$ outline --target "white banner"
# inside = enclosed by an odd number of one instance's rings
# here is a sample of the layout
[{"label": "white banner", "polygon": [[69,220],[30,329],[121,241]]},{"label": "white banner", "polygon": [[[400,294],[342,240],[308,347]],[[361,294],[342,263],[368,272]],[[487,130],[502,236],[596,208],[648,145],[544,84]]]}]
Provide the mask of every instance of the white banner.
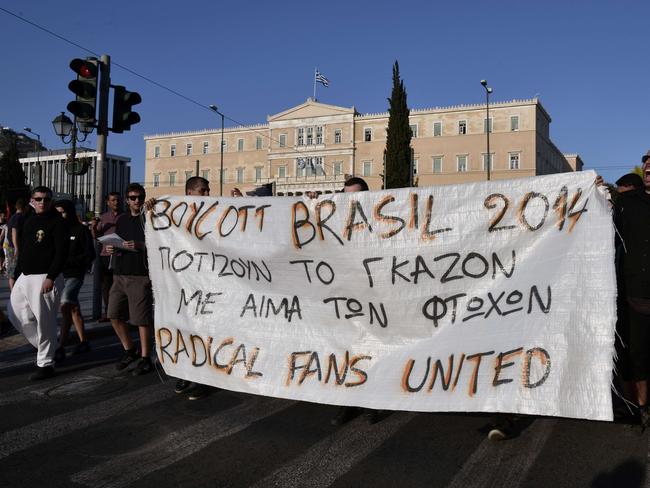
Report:
[{"label": "white banner", "polygon": [[594,184],[595,172],[579,172],[515,180],[372,192],[326,194],[315,200],[299,197],[237,198],[191,197],[162,197],[147,218],[146,237],[155,301],[156,351],[168,375],[237,391],[323,403],[398,410],[511,412],[604,420],[612,420],[610,386],[614,345],[616,283],[614,270],[613,229],[608,202]]}]

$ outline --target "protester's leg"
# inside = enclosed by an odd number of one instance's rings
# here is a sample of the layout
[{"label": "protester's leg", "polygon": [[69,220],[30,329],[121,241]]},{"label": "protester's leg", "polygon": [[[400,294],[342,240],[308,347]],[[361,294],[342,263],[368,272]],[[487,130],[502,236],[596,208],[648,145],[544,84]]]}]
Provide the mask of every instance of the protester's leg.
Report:
[{"label": "protester's leg", "polygon": [[25,289],[29,281],[27,276],[21,275],[16,282],[11,292],[8,310],[8,316],[9,320],[12,324],[34,347],[38,347],[37,321],[29,305]]},{"label": "protester's leg", "polygon": [[111,318],[111,324],[124,350],[130,350],[134,349],[134,344],[128,330],[128,324],[124,321],[119,319],[115,319]]},{"label": "protester's leg", "polygon": [[150,279],[145,276],[132,276],[128,278],[129,288],[129,315],[133,323],[139,324],[138,328],[139,332],[141,348],[141,357],[137,365],[132,374],[135,376],[153,371],[153,365],[151,360],[153,317],[153,299]]},{"label": "protester's leg", "polygon": [[39,277],[30,288],[29,300],[33,312],[37,320],[38,345],[37,364],[40,367],[53,366],[55,352],[58,344],[57,337],[57,316],[61,292],[63,288],[63,278],[60,277],[55,280],[52,290],[48,293],[42,293],[38,281],[41,285],[46,275],[33,275]]},{"label": "protester's leg", "polygon": [[82,315],[78,304],[73,304],[71,311],[71,316],[77,335],[81,344],[87,342],[84,320]]},{"label": "protester's leg", "polygon": [[100,256],[100,271],[102,295],[104,306],[104,316],[108,317],[109,296],[113,281],[113,273],[109,266],[110,262],[110,256]]}]

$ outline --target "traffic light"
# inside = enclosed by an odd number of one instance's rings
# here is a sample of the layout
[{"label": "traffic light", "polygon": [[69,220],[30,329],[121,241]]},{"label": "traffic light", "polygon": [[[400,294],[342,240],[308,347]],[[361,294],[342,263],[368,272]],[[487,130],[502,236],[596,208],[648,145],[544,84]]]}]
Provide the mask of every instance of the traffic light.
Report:
[{"label": "traffic light", "polygon": [[98,78],[98,60],[95,58],[88,58],[84,60],[77,58],[71,61],[70,67],[77,75],[77,79],[70,82],[68,86],[71,91],[76,95],[75,101],[71,102],[67,105],[68,110],[76,116],[78,122],[83,125],[91,126],[96,124],[96,109]]},{"label": "traffic light", "polygon": [[111,130],[115,133],[121,133],[130,130],[131,125],[139,123],[141,119],[137,112],[132,111],[132,106],[139,104],[142,100],[140,95],[136,92],[130,92],[126,90],[124,86],[113,86],[114,90],[113,121]]}]

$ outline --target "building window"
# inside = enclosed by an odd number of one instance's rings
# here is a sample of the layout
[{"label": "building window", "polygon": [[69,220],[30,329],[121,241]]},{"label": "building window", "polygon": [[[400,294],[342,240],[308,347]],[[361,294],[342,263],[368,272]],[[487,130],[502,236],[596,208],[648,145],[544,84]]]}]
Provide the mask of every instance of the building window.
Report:
[{"label": "building window", "polygon": [[159,158],[160,156],[160,146],[155,146],[154,149],[154,156],[155,158]]},{"label": "building window", "polygon": [[437,121],[433,123],[433,135],[434,137],[438,137],[442,135],[442,123],[441,121]]},{"label": "building window", "polygon": [[286,171],[287,167],[284,165],[278,167],[278,178],[286,178]]},{"label": "building window", "polygon": [[185,172],[185,181],[189,180],[194,175],[193,171],[189,170],[188,170],[186,171]]},{"label": "building window", "polygon": [[343,174],[342,167],[343,167],[343,163],[341,162],[334,162],[334,175],[336,176],[341,175]]},{"label": "building window", "polygon": [[511,116],[510,119],[510,130],[513,131],[518,131],[519,129],[519,116]]},{"label": "building window", "polygon": [[159,187],[160,185],[160,174],[153,174],[153,186],[155,187]]},{"label": "building window", "polygon": [[418,173],[418,161],[417,159],[413,159],[412,162],[413,175],[417,175]]},{"label": "building window", "polygon": [[491,134],[493,131],[492,125],[493,120],[492,118],[488,119],[486,117],[483,121],[483,133],[487,133],[489,131]]},{"label": "building window", "polygon": [[259,136],[257,136],[256,139],[256,150],[261,150],[262,148],[262,138]]},{"label": "building window", "polygon": [[170,172],[168,173],[169,179],[169,186],[171,187],[175,186],[176,182],[176,172],[174,171],[175,172]]},{"label": "building window", "polygon": [[186,155],[191,155],[192,153],[192,143],[187,143],[186,146]]},{"label": "building window", "polygon": [[371,142],[372,140],[372,130],[371,128],[368,128],[364,129],[364,141],[367,142]]},{"label": "building window", "polygon": [[509,168],[513,170],[517,170],[520,169],[520,153],[510,153],[509,156]]},{"label": "building window", "polygon": [[286,147],[286,134],[281,134],[279,137],[279,147]]},{"label": "building window", "polygon": [[466,120],[462,120],[458,122],[458,133],[459,135],[463,135],[467,133],[467,124]]},{"label": "building window", "polygon": [[224,149],[222,149],[224,153],[227,151],[227,142],[226,140],[222,140],[222,148]]},{"label": "building window", "polygon": [[342,139],[342,132],[340,129],[336,129],[334,133],[334,143],[336,144],[340,144]]},{"label": "building window", "polygon": [[201,175],[203,179],[209,180],[210,171],[209,169],[205,169],[201,171]]},{"label": "building window", "polygon": [[314,170],[317,176],[322,176],[325,174],[324,169],[324,164],[323,157],[315,157],[313,161],[314,161]]},{"label": "building window", "polygon": [[458,155],[457,158],[457,171],[460,172],[466,172],[467,170],[467,155]]},{"label": "building window", "polygon": [[243,183],[244,181],[244,168],[240,168],[242,167],[236,169],[236,182],[239,183]]},{"label": "building window", "polygon": [[489,166],[490,170],[494,169],[493,168],[493,162],[494,154],[492,153],[489,154],[485,153],[482,156],[483,166],[483,170],[486,171],[488,167],[488,162],[490,163]]},{"label": "building window", "polygon": [[372,162],[370,161],[366,161],[364,162],[363,163],[363,176],[371,176],[372,172]]},{"label": "building window", "polygon": [[417,138],[418,136],[418,125],[416,124],[412,124],[414,125],[410,125],[410,127],[412,134],[412,138]]},{"label": "building window", "polygon": [[204,140],[202,150],[202,154],[208,154],[209,150],[209,142]]},{"label": "building window", "polygon": [[434,156],[433,159],[433,173],[441,173],[442,171],[442,157],[440,156]]},{"label": "building window", "polygon": [[244,151],[244,139],[240,138],[239,140],[238,138],[238,152],[240,152]]},{"label": "building window", "polygon": [[313,127],[307,127],[306,132],[306,144],[308,145],[312,145],[313,143]]},{"label": "building window", "polygon": [[307,162],[307,158],[299,158],[297,159],[296,160],[296,172],[295,170],[296,177],[304,177],[306,173]]},{"label": "building window", "polygon": [[316,144],[323,144],[323,127],[321,126],[317,126],[316,129]]},{"label": "building window", "polygon": [[170,156],[173,157],[176,155],[176,145],[174,144],[173,143],[170,147]]},{"label": "building window", "polygon": [[304,145],[304,128],[300,127],[299,129],[298,127],[297,145],[300,146]]},{"label": "building window", "polygon": [[226,177],[227,167],[226,169],[220,170],[220,181],[222,182],[226,181]]},{"label": "building window", "polygon": [[262,178],[262,169],[264,169],[260,166],[256,166],[255,169],[255,182],[260,182]]}]

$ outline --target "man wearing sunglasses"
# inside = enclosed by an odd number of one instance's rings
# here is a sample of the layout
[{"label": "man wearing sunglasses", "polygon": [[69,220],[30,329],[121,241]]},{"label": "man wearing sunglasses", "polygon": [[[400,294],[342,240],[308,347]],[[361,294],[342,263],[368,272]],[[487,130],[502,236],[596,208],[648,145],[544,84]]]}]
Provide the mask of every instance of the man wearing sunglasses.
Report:
[{"label": "man wearing sunglasses", "polygon": [[63,278],[61,274],[68,255],[69,236],[62,218],[52,207],[52,192],[48,187],[40,186],[33,189],[30,203],[36,212],[24,222],[20,243],[20,252],[14,277],[16,281],[11,293],[9,311],[9,318],[12,323],[37,350],[37,370],[30,376],[30,380],[42,380],[54,375],[54,357],[57,346],[57,315],[61,290],[63,289]]},{"label": "man wearing sunglasses", "polygon": [[[132,183],[127,186],[126,201],[129,210],[117,219],[115,233],[124,240],[122,247],[107,246],[106,251],[112,255],[113,282],[109,294],[108,317],[124,349],[124,354],[116,367],[121,371],[137,360],[136,367],[130,372],[134,377],[153,371],[153,365],[150,358],[152,346],[151,329],[153,325],[153,302],[151,284],[148,273],[142,210],[145,200],[145,189],[137,183]],[[139,354],[130,336],[127,321],[131,324],[138,326],[141,350]]]}]

